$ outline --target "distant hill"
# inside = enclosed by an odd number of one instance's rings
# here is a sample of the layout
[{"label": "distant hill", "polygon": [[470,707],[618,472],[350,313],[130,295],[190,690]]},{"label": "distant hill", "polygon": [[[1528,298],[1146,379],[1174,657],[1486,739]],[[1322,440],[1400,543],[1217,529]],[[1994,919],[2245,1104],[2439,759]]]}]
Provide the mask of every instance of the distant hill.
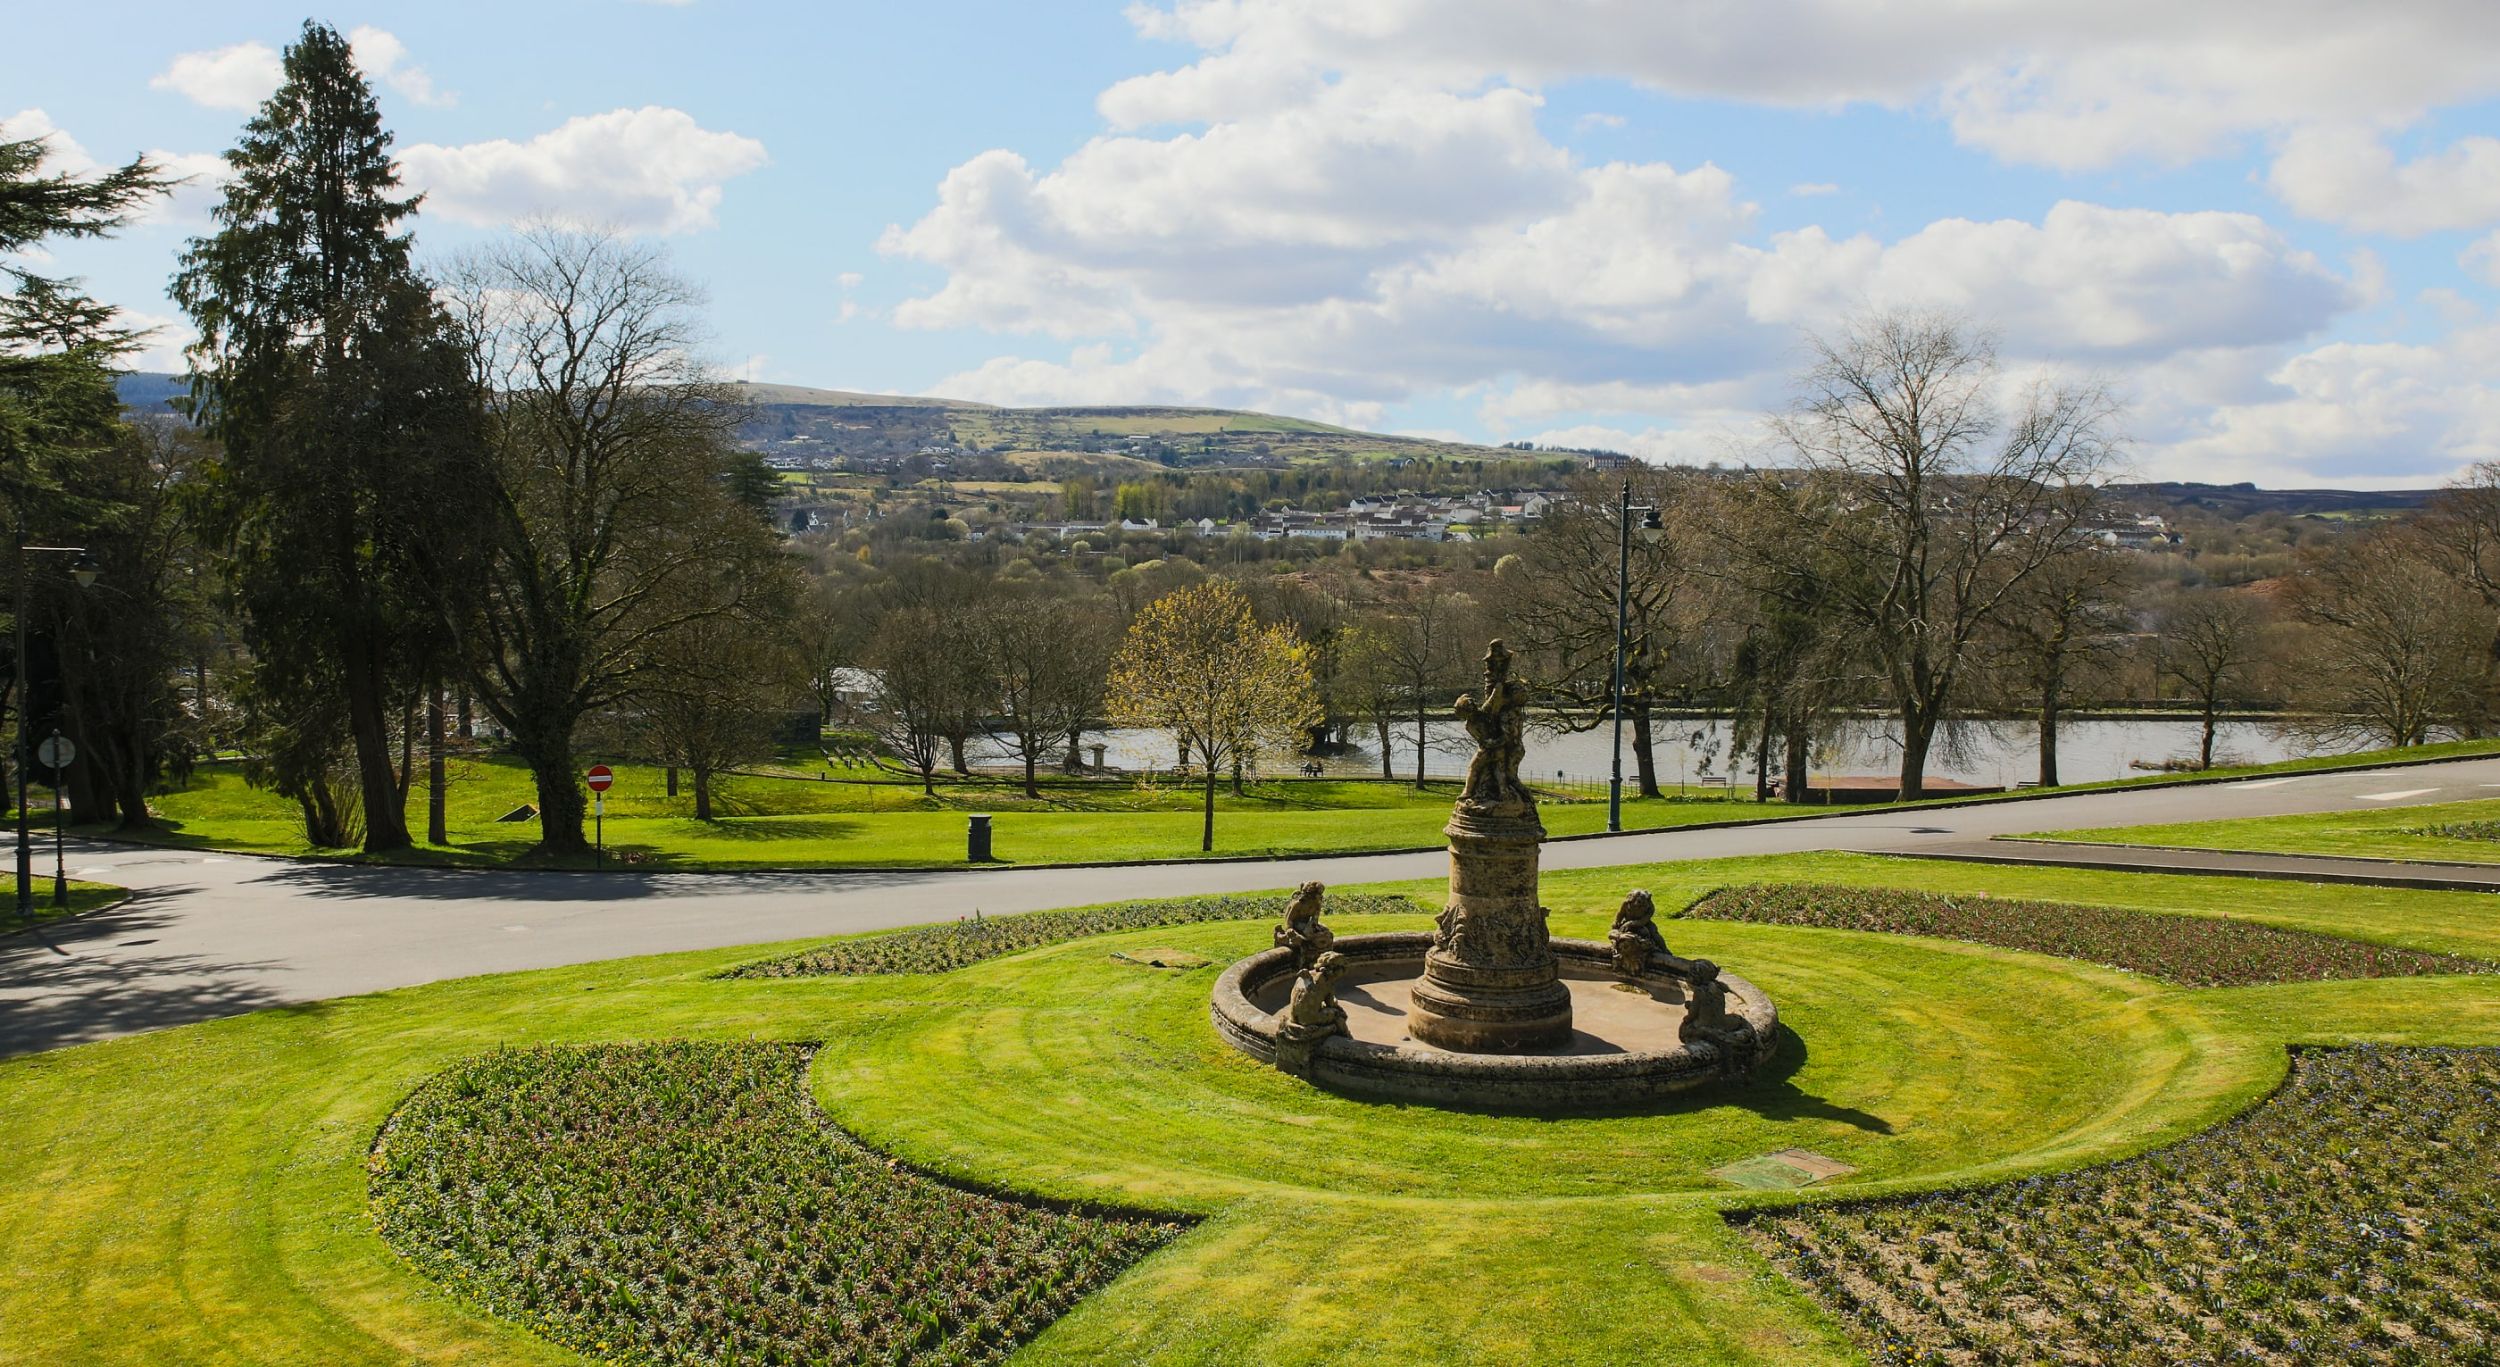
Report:
[{"label": "distant hill", "polygon": [[118,376],[116,383],[117,394],[123,406],[136,412],[152,414],[170,412],[169,401],[188,397],[188,388],[180,376],[148,372],[134,372]]},{"label": "distant hill", "polygon": [[2218,485],[2183,482],[2112,485],[2111,493],[2177,507],[2202,509],[2231,521],[2271,513],[2287,516],[2342,517],[2383,517],[2422,508],[2437,494],[2437,490],[2262,489],[2250,483]]}]

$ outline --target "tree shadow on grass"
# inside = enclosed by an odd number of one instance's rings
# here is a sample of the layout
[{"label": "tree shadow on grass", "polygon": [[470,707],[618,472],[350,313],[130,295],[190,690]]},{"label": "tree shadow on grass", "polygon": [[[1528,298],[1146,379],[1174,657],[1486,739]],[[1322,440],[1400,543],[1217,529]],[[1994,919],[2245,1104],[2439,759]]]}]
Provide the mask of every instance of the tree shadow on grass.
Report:
[{"label": "tree shadow on grass", "polygon": [[412,898],[425,900],[602,903],[673,897],[707,897],[730,893],[831,893],[912,886],[963,875],[952,871],[853,868],[816,871],[742,871],[672,872],[664,869],[548,870],[333,864],[299,864],[282,867],[254,880],[313,897],[344,899]]},{"label": "tree shadow on grass", "polygon": [[[275,961],[218,960],[195,954],[146,952],[155,935],[175,919],[173,903],[196,889],[164,887],[138,891],[113,907],[64,922],[43,924],[0,941],[0,1057],[16,1056],[117,1035],[158,1029],[280,1006],[279,993],[254,978],[284,968]],[[318,1003],[289,1008],[314,1012]]]}]

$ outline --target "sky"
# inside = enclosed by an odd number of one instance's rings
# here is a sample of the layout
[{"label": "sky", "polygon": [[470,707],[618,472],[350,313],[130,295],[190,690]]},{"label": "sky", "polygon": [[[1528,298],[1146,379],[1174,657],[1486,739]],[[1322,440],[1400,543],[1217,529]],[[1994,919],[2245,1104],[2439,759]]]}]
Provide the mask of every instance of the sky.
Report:
[{"label": "sky", "polygon": [[[2493,0],[1539,0],[1202,0],[769,4],[736,0],[443,0],[312,13],[351,37],[424,208],[415,221],[422,259],[440,263],[530,218],[568,219],[651,240],[707,292],[710,360],[750,380],[1015,403],[1236,406],[1417,435],[1614,448],[1662,461],[1769,460],[1761,419],[1788,402],[1807,341],[1873,309],[1943,307],[1995,337],[2009,396],[2036,379],[2101,378],[2121,394],[2135,477],[2290,486],[2433,486],[2500,452],[2500,13]],[[175,370],[188,333],[164,291],[185,240],[207,230],[221,163],[307,13],[228,0],[13,7],[0,57],[0,128],[51,138],[56,165],[75,169],[146,153],[193,180],[118,238],[56,247],[51,264],[158,330],[139,366]]]}]

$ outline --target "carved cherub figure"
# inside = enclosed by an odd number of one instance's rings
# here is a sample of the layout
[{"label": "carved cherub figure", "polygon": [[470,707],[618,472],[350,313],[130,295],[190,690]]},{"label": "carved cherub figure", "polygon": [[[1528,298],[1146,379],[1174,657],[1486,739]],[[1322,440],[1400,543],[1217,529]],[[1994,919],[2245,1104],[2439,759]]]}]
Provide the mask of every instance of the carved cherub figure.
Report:
[{"label": "carved cherub figure", "polygon": [[1738,1054],[1737,1038],[1745,1023],[1730,1015],[1727,1009],[1727,988],[1720,978],[1720,968],[1712,960],[1692,960],[1684,1019],[1679,1030],[1680,1043],[1710,1042],[1721,1050],[1723,1065],[1734,1073],[1749,1070],[1752,1059]]},{"label": "carved cherub figure", "polygon": [[1302,1043],[1346,1033],[1346,1014],[1335,998],[1335,989],[1350,964],[1344,955],[1331,951],[1320,954],[1312,965],[1298,974],[1278,1034]]},{"label": "carved cherub figure", "polygon": [[1655,921],[1656,911],[1653,899],[1646,890],[1634,890],[1622,903],[1607,938],[1613,953],[1613,967],[1618,974],[1627,978],[1638,977],[1655,962],[1673,958]]},{"label": "carved cherub figure", "polygon": [[1319,920],[1324,900],[1324,885],[1316,880],[1300,884],[1288,903],[1284,923],[1274,929],[1274,942],[1277,947],[1290,949],[1297,972],[1307,969],[1334,945],[1334,933]]}]

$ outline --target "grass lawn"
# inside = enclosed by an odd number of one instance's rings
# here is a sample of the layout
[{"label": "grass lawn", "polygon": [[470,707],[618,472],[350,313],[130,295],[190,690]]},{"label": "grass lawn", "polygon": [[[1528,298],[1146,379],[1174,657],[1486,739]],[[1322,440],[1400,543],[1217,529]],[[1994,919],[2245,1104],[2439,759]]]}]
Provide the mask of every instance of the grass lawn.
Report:
[{"label": "grass lawn", "polygon": [[[34,884],[34,924],[80,915],[117,902],[128,895],[128,889],[115,885],[74,880],[66,882],[67,901],[65,906],[55,906],[52,899],[52,881],[49,873],[39,869]],[[19,919],[13,907],[0,900],[0,934],[5,934],[31,924]],[[6,891],[0,891],[0,898],[14,898],[13,885]]]},{"label": "grass lawn", "polygon": [[2073,829],[2026,835],[2026,839],[2252,852],[2469,863],[2500,864],[2500,824],[2500,798],[2382,809],[2125,827]]},{"label": "grass lawn", "polygon": [[[659,868],[921,867],[964,863],[967,814],[993,814],[993,855],[1004,864],[1180,859],[1199,855],[1202,795],[1193,789],[1112,783],[1047,783],[1032,801],[1013,783],[942,784],[928,797],[916,785],[774,776],[730,776],[716,783],[714,821],[694,821],[690,786],[670,799],[661,769],[618,763],[606,803],[605,834],[609,856]],[[1251,784],[1245,797],[1219,786],[1215,854],[1241,856],[1439,846],[1458,785],[1296,779]],[[172,844],[284,855],[348,855],[307,845],[293,804],[245,783],[233,764],[197,769],[189,786],[151,799],[165,829],[146,838]],[[447,785],[451,844],[418,848],[409,862],[494,865],[518,858],[537,840],[537,822],[502,823],[496,819],[535,798],[528,772],[516,762],[467,762]],[[1796,816],[1826,810],[1765,806],[1714,794],[1625,803],[1626,829],[1651,829],[1722,820]],[[1546,799],[1543,819],[1555,836],[1603,830],[1604,802]],[[423,781],[410,798],[411,825],[423,830]]]},{"label": "grass lawn", "polygon": [[[968,813],[993,814],[993,854],[999,863],[1128,862],[1200,858],[1200,795],[1185,787],[1057,781],[1029,801],[1013,782],[941,783],[932,797],[859,764],[819,767],[812,758],[718,781],[712,822],[694,821],[690,788],[670,798],[660,768],[615,763],[605,829],[609,857],[660,869],[780,869],[962,866]],[[1457,785],[1297,779],[1253,783],[1243,797],[1219,787],[1215,856],[1261,856],[1438,847]],[[290,803],[244,784],[238,764],[201,766],[187,786],[151,798],[164,829],[140,837],[154,843],[289,856],[361,857],[355,851],[312,848]],[[495,819],[535,799],[527,769],[512,760],[461,761],[448,784],[450,844],[420,846],[395,863],[496,865],[522,858],[538,839],[536,822],[503,823]],[[1738,820],[1795,819],[1834,814],[1835,808],[1753,803],[1748,792],[1694,794],[1624,803],[1624,829],[1642,831]],[[2323,756],[2196,775],[2154,775],[2062,790],[2152,786],[2212,778],[2495,753],[2499,739],[2345,756]],[[1578,794],[1554,794],[1542,802],[1543,821],[1555,837],[1603,831],[1605,802]],[[411,826],[423,829],[423,777],[410,797]]]},{"label": "grass lawn", "polygon": [[[817,1043],[806,1085],[825,1115],[879,1150],[984,1188],[1201,1217],[1028,1344],[1018,1361],[1847,1362],[1858,1356],[1842,1326],[1761,1258],[1724,1212],[1797,1199],[1726,1186],[1710,1167],[1795,1146],[1856,1166],[1832,1191],[1863,1196],[1996,1180],[2140,1152],[2241,1112],[2281,1081],[2290,1043],[2500,1043],[2500,1003],[2483,978],[2415,977],[2188,990],[2070,960],[1955,942],[1800,927],[1668,921],[1670,944],[1724,962],[1773,993],[1796,1040],[1750,1085],[1654,1114],[1565,1120],[1472,1115],[1346,1100],[1305,1086],[1222,1046],[1207,1023],[1207,991],[1221,964],[1269,944],[1266,925],[1235,920],[1149,928],[1038,947],[935,974],[722,980],[719,972],[805,943],[700,952],[465,980],[261,1013],[0,1063],[0,1363],[556,1363],[580,1360],[428,1280],[383,1243],[367,1205],[370,1149],[385,1118],[427,1081],[497,1048],[681,1039]],[[1676,908],[1716,887],[1790,879],[2032,898],[2236,918],[2457,953],[2500,956],[2500,916],[2474,895],[1925,863],[1833,855],[1554,873],[1543,883],[1556,934],[1592,936],[1634,884]],[[1192,950],[1214,963],[1178,972],[1116,960],[1115,949]],[[1331,918],[1340,934],[1425,925],[1419,914]],[[1435,886],[1373,888],[1438,900]]]}]

